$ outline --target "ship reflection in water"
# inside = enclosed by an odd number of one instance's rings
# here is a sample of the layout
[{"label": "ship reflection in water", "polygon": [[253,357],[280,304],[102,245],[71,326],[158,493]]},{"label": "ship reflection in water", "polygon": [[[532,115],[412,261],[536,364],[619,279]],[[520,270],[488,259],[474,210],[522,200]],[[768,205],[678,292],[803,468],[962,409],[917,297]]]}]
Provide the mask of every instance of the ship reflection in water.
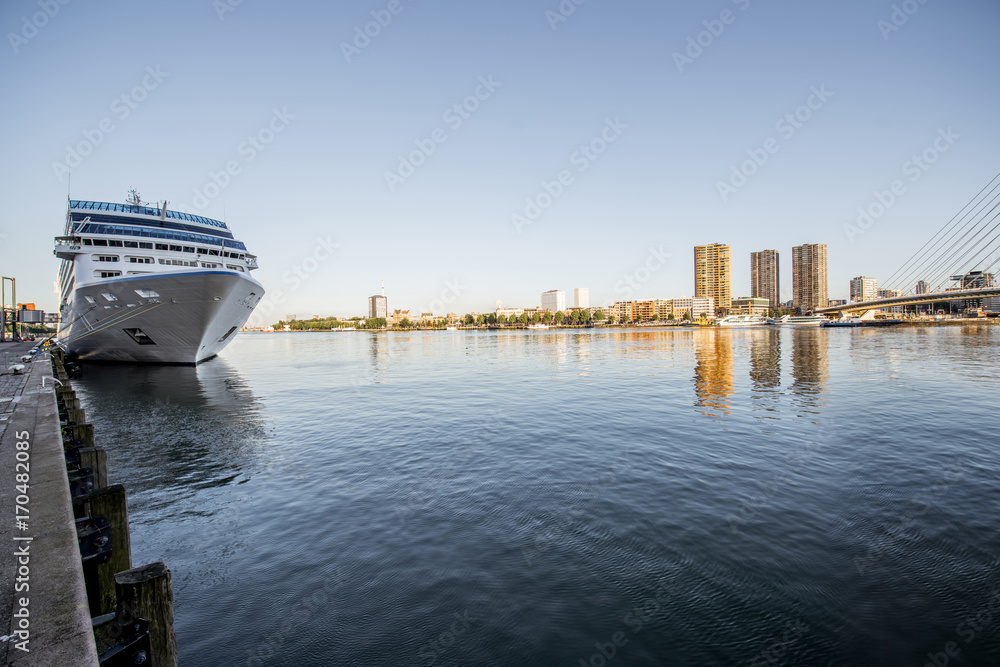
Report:
[{"label": "ship reflection in water", "polygon": [[[108,461],[112,476],[117,481],[127,480],[131,503],[146,501],[165,509],[202,490],[248,480],[260,466],[259,444],[266,439],[258,402],[246,381],[234,366],[224,359],[218,358],[195,367],[112,364],[86,364],[83,379],[74,382],[89,418],[94,423],[97,443],[115,453]],[[154,489],[170,491],[144,498],[143,492]]]}]

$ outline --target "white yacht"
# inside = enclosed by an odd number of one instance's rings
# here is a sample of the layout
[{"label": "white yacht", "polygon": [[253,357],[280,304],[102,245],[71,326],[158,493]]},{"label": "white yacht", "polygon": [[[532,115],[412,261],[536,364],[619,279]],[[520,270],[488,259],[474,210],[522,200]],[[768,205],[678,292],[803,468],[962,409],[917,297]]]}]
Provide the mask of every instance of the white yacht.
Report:
[{"label": "white yacht", "polygon": [[779,318],[768,320],[767,324],[803,326],[818,326],[829,319],[822,315],[812,314],[810,315],[785,315]]},{"label": "white yacht", "polygon": [[218,354],[236,335],[263,296],[263,286],[250,275],[258,261],[221,221],[167,209],[165,205],[153,207],[143,204],[133,190],[128,204],[70,200],[64,233],[55,239],[54,254],[62,260],[58,275],[61,319],[57,340],[67,354],[84,360],[195,365]]},{"label": "white yacht", "polygon": [[757,315],[731,315],[715,321],[717,325],[726,327],[735,326],[749,326],[766,324],[767,321],[765,317]]}]

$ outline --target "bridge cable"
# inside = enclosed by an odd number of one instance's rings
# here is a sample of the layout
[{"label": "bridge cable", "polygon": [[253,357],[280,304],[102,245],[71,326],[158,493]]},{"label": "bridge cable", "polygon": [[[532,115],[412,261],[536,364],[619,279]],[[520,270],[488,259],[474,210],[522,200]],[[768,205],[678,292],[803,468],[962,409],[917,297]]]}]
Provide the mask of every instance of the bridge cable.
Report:
[{"label": "bridge cable", "polygon": [[[982,204],[985,199],[989,198],[1000,185],[998,181],[991,189],[989,185],[1000,179],[999,172],[981,191],[962,207],[958,213],[928,241],[899,269],[884,283],[887,289],[905,284],[906,279],[927,270],[929,266],[933,265],[936,254],[927,255],[932,251],[947,242],[976,218],[979,214],[973,214],[972,219],[966,221],[956,230],[955,228],[976,208]],[[995,194],[991,199],[990,203],[997,198]],[[982,196],[988,189],[989,193],[984,197]],[[939,242],[938,246],[934,246],[935,241]],[[943,236],[947,238],[938,239]],[[971,206],[972,210],[967,211]]]}]

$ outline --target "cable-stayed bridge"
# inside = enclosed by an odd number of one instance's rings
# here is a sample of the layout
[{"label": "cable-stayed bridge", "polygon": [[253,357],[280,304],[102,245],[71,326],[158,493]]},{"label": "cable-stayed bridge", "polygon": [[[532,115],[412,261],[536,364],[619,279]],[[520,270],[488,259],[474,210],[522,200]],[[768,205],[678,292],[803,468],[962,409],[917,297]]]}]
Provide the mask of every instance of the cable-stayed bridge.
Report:
[{"label": "cable-stayed bridge", "polygon": [[1000,288],[997,284],[995,272],[1000,266],[1000,172],[898,270],[884,283],[879,283],[879,290],[892,295],[884,298],[817,309],[817,313],[825,314],[844,313],[867,313],[894,306],[962,301],[969,303],[979,299],[1000,296]]}]

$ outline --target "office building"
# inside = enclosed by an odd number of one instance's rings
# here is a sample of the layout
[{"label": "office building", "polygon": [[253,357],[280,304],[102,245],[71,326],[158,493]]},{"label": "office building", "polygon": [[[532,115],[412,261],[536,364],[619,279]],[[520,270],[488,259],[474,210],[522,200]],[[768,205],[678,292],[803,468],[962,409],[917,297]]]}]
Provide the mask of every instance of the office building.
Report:
[{"label": "office building", "polygon": [[720,312],[727,313],[731,307],[731,248],[727,245],[714,243],[695,247],[694,252],[695,297],[711,298]]},{"label": "office building", "polygon": [[851,302],[861,302],[874,300],[878,298],[878,279],[862,276],[851,278],[849,298]]},{"label": "office building", "polygon": [[915,289],[915,294],[918,295],[930,293],[929,292],[930,285],[924,280],[919,280],[916,284]]},{"label": "office building", "polygon": [[574,308],[584,309],[589,308],[589,288],[574,288]]},{"label": "office building", "polygon": [[770,309],[778,309],[780,294],[779,257],[778,251],[773,249],[751,253],[751,297],[768,299]]},{"label": "office building", "polygon": [[710,297],[681,297],[672,299],[672,312],[676,318],[682,318],[686,312],[691,319],[698,319],[704,313],[711,319],[716,308],[714,300]]},{"label": "office building", "polygon": [[551,290],[541,294],[541,308],[546,309],[554,313],[560,311],[565,311],[565,293],[561,290]]},{"label": "office building", "polygon": [[739,297],[732,300],[732,314],[741,315],[749,315],[766,316],[770,308],[772,308],[770,299],[762,297]]},{"label": "office building", "polygon": [[[887,298],[902,297],[904,295],[902,290],[879,289],[877,292],[877,298],[882,299]],[[900,305],[901,306],[893,306],[880,309],[880,312],[899,313],[904,313],[904,307]]]},{"label": "office building", "polygon": [[383,295],[374,295],[369,297],[368,316],[370,318],[387,318],[387,298]]},{"label": "office building", "polygon": [[803,315],[827,306],[828,300],[827,277],[827,244],[804,244],[792,248],[792,266],[793,308]]}]

